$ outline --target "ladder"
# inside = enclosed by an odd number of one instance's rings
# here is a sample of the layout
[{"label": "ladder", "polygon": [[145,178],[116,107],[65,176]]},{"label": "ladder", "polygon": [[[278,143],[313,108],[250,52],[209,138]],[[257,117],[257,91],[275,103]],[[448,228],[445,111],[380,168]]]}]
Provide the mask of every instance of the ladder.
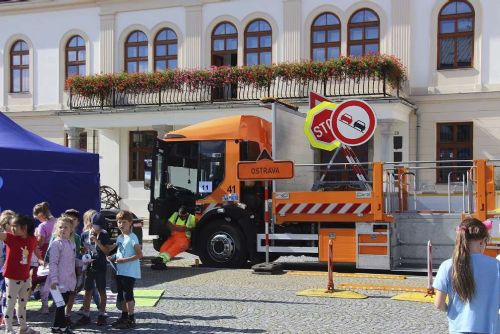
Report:
[{"label": "ladder", "polygon": [[[372,188],[368,181],[368,176],[365,170],[359,160],[357,156],[350,146],[342,144],[337,148],[336,148],[327,166],[320,179],[319,183],[323,182],[328,172],[333,165],[334,160],[340,150],[347,161],[352,167],[352,169],[358,179],[364,186],[365,190],[370,191],[372,190]],[[313,190],[316,190],[315,187],[313,187]]]}]

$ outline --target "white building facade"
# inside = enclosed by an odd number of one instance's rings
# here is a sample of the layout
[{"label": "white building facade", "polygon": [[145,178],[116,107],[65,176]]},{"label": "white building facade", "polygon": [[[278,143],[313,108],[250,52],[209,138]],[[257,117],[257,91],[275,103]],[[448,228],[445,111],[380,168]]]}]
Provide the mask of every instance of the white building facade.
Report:
[{"label": "white building facade", "polygon": [[[123,199],[121,205],[143,216],[147,215],[148,191],[143,189],[141,164],[151,139],[173,129],[213,118],[238,114],[253,114],[271,120],[270,112],[255,103],[179,104],[99,109],[70,109],[69,94],[64,80],[71,75],[94,75],[102,73],[149,72],[170,68],[204,68],[214,65],[240,66],[261,63],[295,62],[312,59],[321,60],[342,55],[378,52],[398,57],[407,69],[408,80],[403,88],[405,98],[382,98],[369,100],[377,114],[379,126],[371,143],[366,148],[367,159],[373,161],[500,159],[500,64],[494,64],[500,57],[500,30],[497,23],[500,4],[497,0],[359,0],[165,0],[106,0],[33,0],[21,2],[0,0],[0,110],[24,127],[54,142],[75,146],[100,155],[101,184],[113,187]],[[445,175],[433,170],[422,170],[419,175],[419,188],[438,188],[446,185]],[[300,111],[307,111],[307,101],[299,101]],[[225,43],[216,42],[219,32]]]}]

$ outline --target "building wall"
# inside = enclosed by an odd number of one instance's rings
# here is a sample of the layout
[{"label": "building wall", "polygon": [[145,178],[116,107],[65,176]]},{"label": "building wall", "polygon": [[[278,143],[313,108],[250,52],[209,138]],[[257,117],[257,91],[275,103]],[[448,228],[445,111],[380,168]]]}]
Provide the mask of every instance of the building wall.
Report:
[{"label": "building wall", "polygon": [[[421,148],[419,158],[419,160],[436,160],[437,123],[456,122],[473,122],[473,159],[500,159],[500,93],[478,93],[476,94],[455,94],[451,96],[436,95],[417,97],[418,112],[421,116],[420,125],[419,144]],[[419,172],[420,180],[422,184],[430,185],[435,183],[435,172],[431,170],[423,170]],[[416,142],[416,131],[414,131],[409,141]],[[437,190],[443,190],[446,186],[437,186]],[[416,125],[413,121],[409,127],[414,128]]]},{"label": "building wall", "polygon": [[[470,69],[437,70],[437,36],[438,12],[448,0],[251,0],[178,0],[164,1],[158,0],[98,2],[87,0],[57,3],[40,1],[0,5],[0,111],[8,111],[8,115],[23,126],[55,142],[63,143],[64,126],[77,126],[89,129],[99,129],[97,143],[101,157],[101,179],[104,184],[114,187],[124,199],[123,206],[131,208],[144,207],[148,199],[141,182],[128,182],[128,132],[137,128],[149,130],[162,125],[183,125],[229,113],[260,112],[252,109],[225,110],[207,109],[171,110],[160,113],[149,110],[141,114],[135,113],[70,115],[59,118],[55,113],[66,108],[67,95],[64,91],[64,44],[74,34],[81,34],[87,42],[87,74],[121,72],[124,67],[124,42],[130,32],[138,28],[147,34],[149,42],[149,70],[153,70],[153,40],[157,32],[164,27],[172,28],[178,35],[178,65],[185,68],[201,68],[211,65],[211,33],[215,26],[222,21],[232,22],[238,30],[238,65],[243,65],[244,30],[247,24],[258,17],[268,20],[273,30],[273,62],[294,61],[310,58],[310,27],[314,19],[324,11],[333,11],[341,21],[341,54],[347,54],[347,26],[349,18],[356,10],[367,7],[376,11],[380,19],[380,52],[398,56],[407,67],[409,78],[406,89],[407,98],[416,105],[418,111],[398,110],[377,105],[377,114],[385,113],[404,114],[404,120],[394,116],[394,122],[381,122],[375,136],[373,159],[392,160],[392,136],[403,135],[403,160],[436,160],[436,122],[474,121],[474,158],[489,158],[500,157],[500,147],[497,136],[500,120],[497,116],[500,90],[500,34],[497,24],[500,4],[497,0],[469,0],[475,11],[474,67]],[[24,39],[30,47],[30,94],[9,94],[9,49],[18,38]],[[424,184],[436,182],[432,171],[422,171],[418,174]],[[417,128],[417,117],[421,124]]]},{"label": "building wall", "polygon": [[[61,110],[61,102],[60,92],[63,88],[60,76],[61,71],[59,66],[61,41],[69,31],[82,32],[87,36],[90,49],[90,66],[88,66],[88,74],[99,73],[99,10],[95,7],[70,10],[61,10],[10,15],[3,15],[0,21],[0,46],[1,50],[0,73],[0,109],[16,111],[43,110]],[[30,94],[9,94],[9,80],[10,48],[19,39],[24,39],[30,47]]]}]

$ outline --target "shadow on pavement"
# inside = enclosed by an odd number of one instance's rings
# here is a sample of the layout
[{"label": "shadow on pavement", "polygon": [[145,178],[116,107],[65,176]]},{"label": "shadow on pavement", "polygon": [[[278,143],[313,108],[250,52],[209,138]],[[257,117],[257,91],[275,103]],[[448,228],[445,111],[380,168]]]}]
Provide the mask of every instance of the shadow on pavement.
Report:
[{"label": "shadow on pavement", "polygon": [[[98,326],[94,323],[87,326],[76,327],[72,330],[76,333],[107,333],[111,332],[122,333],[133,333],[146,330],[151,332],[168,333],[266,333],[265,329],[240,329],[227,327],[204,325],[194,325],[190,324],[189,320],[204,321],[208,322],[229,319],[238,319],[233,316],[210,316],[188,315],[169,315],[162,313],[150,312],[136,312],[137,325],[135,329],[125,330],[118,330],[113,328],[109,325],[105,326]],[[54,314],[45,315],[35,312],[28,311],[28,320],[29,325],[38,329],[42,329],[44,333],[50,331]],[[121,315],[116,312],[108,312],[109,316],[108,323],[109,324]],[[93,320],[96,320],[94,316]]]},{"label": "shadow on pavement", "polygon": [[314,303],[298,302],[294,301],[294,302],[279,301],[263,300],[243,299],[221,298],[204,298],[182,297],[168,297],[163,296],[160,300],[181,300],[188,301],[186,300],[197,301],[209,301],[232,302],[252,303],[267,304],[278,304],[283,305],[281,304],[302,305],[324,305],[321,303]]}]

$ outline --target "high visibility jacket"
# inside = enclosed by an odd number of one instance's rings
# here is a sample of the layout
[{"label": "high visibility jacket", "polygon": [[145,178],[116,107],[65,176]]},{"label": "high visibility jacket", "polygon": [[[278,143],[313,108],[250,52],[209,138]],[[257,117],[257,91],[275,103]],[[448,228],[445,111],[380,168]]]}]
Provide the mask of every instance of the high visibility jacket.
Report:
[{"label": "high visibility jacket", "polygon": [[[187,218],[183,220],[178,214],[178,212],[174,212],[169,218],[169,222],[173,224],[174,225],[186,226],[186,227],[191,229],[195,227],[196,223],[195,215],[189,214]],[[191,231],[186,231],[185,233],[187,238],[190,239],[191,237]]]}]

